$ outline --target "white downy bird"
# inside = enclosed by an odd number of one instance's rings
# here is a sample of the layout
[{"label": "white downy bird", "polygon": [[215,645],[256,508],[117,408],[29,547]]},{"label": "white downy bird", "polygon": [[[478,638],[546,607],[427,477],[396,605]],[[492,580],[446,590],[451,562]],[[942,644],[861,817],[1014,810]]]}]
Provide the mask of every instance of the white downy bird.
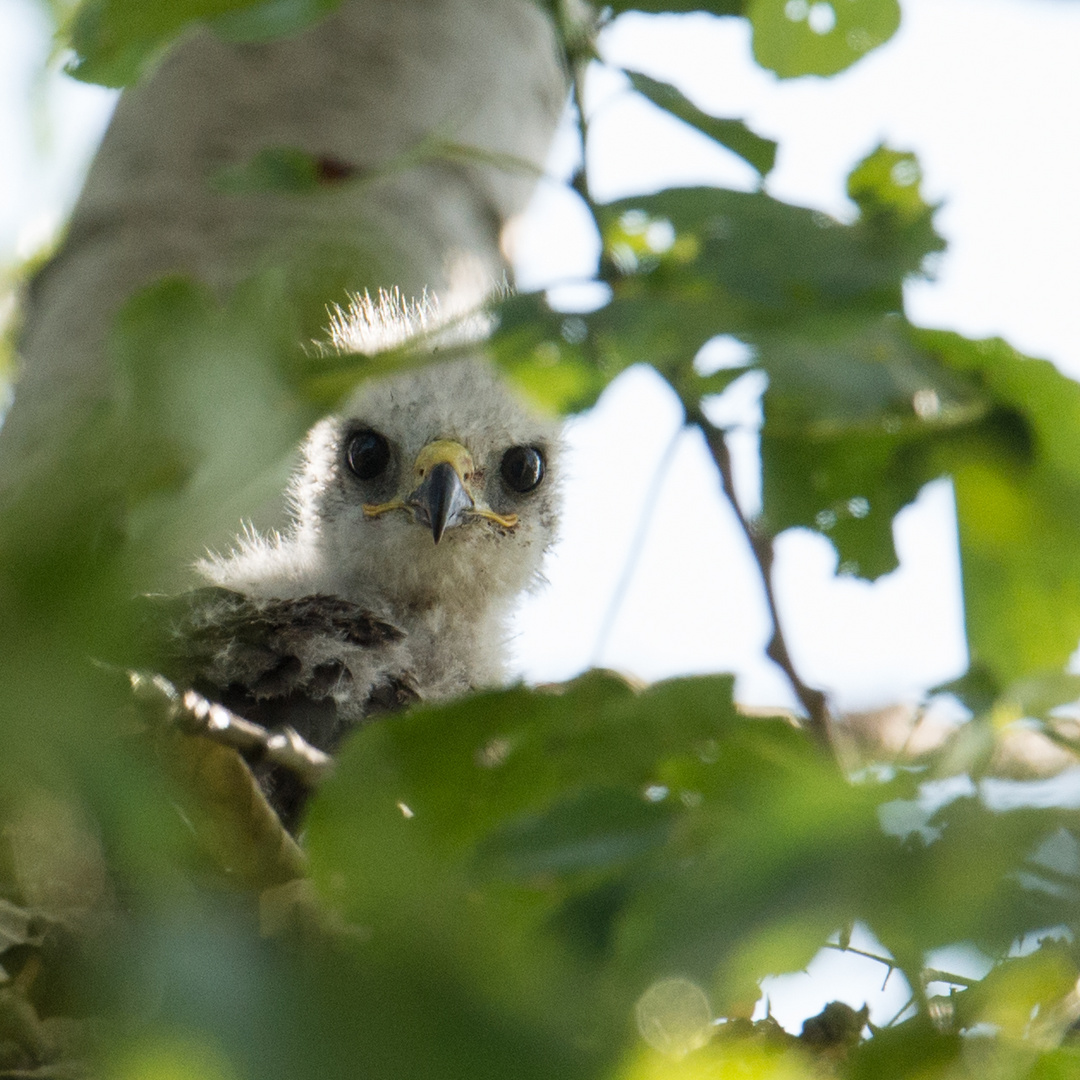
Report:
[{"label": "white downy bird", "polygon": [[[292,525],[280,536],[242,535],[230,555],[212,556],[198,565],[209,586],[187,594],[169,628],[170,671],[209,699],[266,728],[290,727],[322,751],[333,752],[345,733],[370,717],[419,700],[439,700],[504,681],[508,618],[518,594],[540,580],[541,562],[555,535],[558,503],[558,426],[534,414],[500,381],[478,347],[475,358],[437,362],[382,381],[365,383],[342,411],[319,422],[309,434],[290,494]],[[306,795],[304,784],[284,769],[261,765],[254,771],[285,824],[294,826]],[[366,318],[410,320],[399,304],[389,312],[368,305]]]}]

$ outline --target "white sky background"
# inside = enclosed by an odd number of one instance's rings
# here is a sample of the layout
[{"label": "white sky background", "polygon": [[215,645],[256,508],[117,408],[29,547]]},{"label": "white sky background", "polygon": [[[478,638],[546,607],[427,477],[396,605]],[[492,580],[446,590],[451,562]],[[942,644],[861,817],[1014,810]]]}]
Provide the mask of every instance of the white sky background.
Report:
[{"label": "white sky background", "polygon": [[[894,40],[839,77],[780,81],[753,64],[745,22],[698,15],[669,17],[625,16],[603,33],[604,56],[675,83],[700,106],[719,115],[738,116],[780,143],[778,164],[766,187],[775,196],[850,218],[843,180],[852,165],[882,140],[920,155],[928,197],[945,202],[937,223],[951,243],[936,282],[908,288],[909,312],[915,321],[980,336],[1000,333],[1021,349],[1080,374],[1080,304],[1076,300],[1080,223],[1075,201],[1080,159],[1073,108],[1080,99],[1080,4],[1062,0],[903,0],[903,25]],[[592,414],[572,425],[564,540],[549,566],[551,586],[523,605],[514,642],[521,668],[531,680],[561,679],[597,662],[652,679],[685,672],[734,671],[742,699],[774,705],[791,701],[783,679],[760,652],[769,632],[757,576],[697,437],[682,436],[658,490],[653,478],[678,429],[678,409],[654,376],[640,369],[618,379]],[[828,542],[806,533],[784,535],[777,546],[776,582],[794,656],[806,679],[829,690],[838,706],[853,708],[911,696],[962,671],[966,662],[950,489],[939,482],[897,520],[902,569],[875,584],[835,576],[835,556]],[[34,83],[48,49],[43,20],[29,0],[0,0],[0,262],[32,252],[64,218],[112,105],[113,94],[57,76]],[[755,177],[745,164],[632,94],[616,74],[599,69],[590,83],[593,193],[603,199],[674,184],[717,183],[749,189]],[[519,284],[530,289],[590,275],[598,243],[574,194],[552,182],[540,192],[515,238]],[[753,425],[759,384],[740,382],[723,406],[725,417]],[[739,480],[750,505],[757,497],[753,433],[739,437]],[[606,637],[601,632],[637,539],[641,553]],[[552,156],[552,173],[565,176],[577,150],[567,133]]]},{"label": "white sky background", "polygon": [[[903,0],[903,26],[894,40],[840,77],[781,81],[755,67],[746,24],[733,18],[626,16],[604,33],[604,56],[673,82],[706,111],[745,118],[755,130],[780,142],[778,164],[766,187],[772,195],[850,218],[843,182],[852,165],[881,141],[920,155],[928,198],[945,201],[937,224],[951,243],[936,282],[908,288],[908,312],[915,321],[979,336],[1001,334],[1024,352],[1053,359],[1067,372],[1080,375],[1080,208],[1080,148],[1075,110],[1080,100],[1080,3],[1067,0]],[[777,705],[792,701],[782,678],[761,653],[769,631],[756,573],[698,439],[682,435],[659,490],[652,490],[658,465],[678,432],[678,408],[653,375],[638,369],[617,380],[591,415],[571,425],[564,540],[549,565],[550,587],[524,603],[514,641],[522,669],[531,680],[563,679],[596,661],[651,679],[687,672],[734,671],[743,700]],[[839,707],[855,708],[916,695],[966,666],[951,489],[939,481],[897,520],[902,568],[874,585],[835,576],[835,555],[828,542],[804,532],[780,537],[776,567],[777,587],[795,660],[807,681],[827,688]],[[115,96],[56,75],[34,84],[49,48],[44,22],[30,0],[0,0],[0,266],[33,252],[64,219]],[[674,184],[717,183],[749,189],[755,178],[746,165],[629,92],[617,76],[600,71],[590,85],[593,192],[603,199]],[[527,289],[587,277],[594,267],[598,243],[575,196],[557,183],[547,183],[515,236],[519,285]],[[824,951],[805,974],[768,981],[774,1015],[790,1028],[838,995],[856,1007],[870,1001],[872,1022],[885,1023],[906,1001],[907,988],[895,974],[882,991],[882,966]],[[640,556],[605,643],[598,640],[643,516],[649,521]],[[722,407],[727,419],[753,425],[760,383],[739,382]],[[739,482],[750,505],[757,497],[753,434],[738,437]],[[576,150],[566,136],[553,154],[552,171],[565,176]]]},{"label": "white sky background", "polygon": [[[844,194],[846,172],[881,141],[920,155],[928,199],[945,202],[936,222],[951,244],[934,283],[909,286],[907,308],[914,321],[979,336],[999,334],[1032,355],[1050,357],[1070,373],[1080,373],[1080,216],[1076,204],[1080,152],[1074,108],[1080,100],[1080,4],[1059,0],[902,0],[903,24],[894,40],[839,77],[781,81],[753,64],[746,22],[705,16],[623,16],[601,39],[604,58],[673,82],[700,107],[719,115],[741,117],[780,144],[778,163],[765,188],[777,197],[850,218],[854,210]],[[782,679],[760,652],[769,632],[754,568],[716,489],[701,443],[687,435],[655,506],[642,555],[606,647],[597,654],[594,642],[620,573],[636,515],[640,515],[651,471],[677,425],[677,409],[645,372],[634,372],[613,387],[594,415],[571,428],[577,480],[569,489],[564,545],[551,565],[552,590],[531,601],[523,617],[522,652],[531,676],[557,678],[573,673],[585,657],[650,678],[691,671],[734,670],[740,697],[758,704],[790,701]],[[827,542],[804,531],[780,538],[775,574],[788,641],[804,679],[829,690],[839,707],[859,708],[911,696],[961,673],[966,665],[951,489],[938,482],[896,521],[902,569],[874,584],[835,576],[835,553]],[[590,85],[593,193],[602,200],[670,184],[719,183],[750,189],[756,180],[748,167],[689,128],[666,119],[611,72],[599,72]],[[597,249],[571,193],[548,187],[534,206],[534,232],[522,236],[519,279],[524,288],[590,273]],[[742,471],[750,498],[756,497],[752,460]]]}]

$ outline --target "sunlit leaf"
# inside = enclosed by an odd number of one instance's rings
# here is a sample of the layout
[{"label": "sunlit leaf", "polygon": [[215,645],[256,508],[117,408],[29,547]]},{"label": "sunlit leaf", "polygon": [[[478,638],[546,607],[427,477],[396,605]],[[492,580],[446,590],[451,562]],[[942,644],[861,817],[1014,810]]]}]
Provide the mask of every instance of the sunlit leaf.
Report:
[{"label": "sunlit leaf", "polygon": [[632,10],[661,14],[672,12],[683,13],[697,11],[706,11],[716,15],[742,15],[746,4],[746,0],[616,0],[608,5],[616,13]]},{"label": "sunlit leaf", "polygon": [[[501,966],[549,949],[585,964],[577,979],[603,959],[610,972],[589,992],[598,995],[586,1011],[629,1008],[649,980],[676,969],[708,980],[757,920],[763,902],[786,913],[807,902],[815,909],[783,958],[804,964],[850,905],[851,895],[837,892],[836,869],[820,842],[825,833],[835,839],[838,859],[849,828],[872,848],[882,841],[862,799],[821,763],[807,738],[784,723],[740,720],[731,713],[729,680],[702,679],[668,683],[637,696],[616,680],[593,674],[555,695],[515,690],[436,710],[425,710],[361,733],[346,750],[338,776],[315,798],[308,826],[315,877],[357,919],[392,938],[420,922],[449,948],[454,940],[491,942],[471,954],[493,985],[511,977]],[[572,975],[551,970],[550,996]],[[800,827],[792,829],[792,799],[802,807]],[[811,787],[816,809],[807,814]]]},{"label": "sunlit leaf", "polygon": [[[1047,938],[1036,951],[1025,956],[1007,958],[976,985],[957,996],[956,1005],[958,1022],[961,1027],[973,1027],[977,1024],[990,1024],[1013,1038],[1022,1038],[1037,1015],[1041,1014],[1044,1025],[1050,1020],[1049,1012],[1076,987],[1079,972],[1066,942]],[[1063,1034],[1066,1021],[1063,1016],[1060,1031],[1047,1030],[1044,1037],[1056,1040]]]},{"label": "sunlit leaf", "polygon": [[897,0],[747,0],[746,13],[753,27],[753,49],[758,63],[784,77],[807,75],[833,75],[845,69],[891,38],[900,25],[900,6]]},{"label": "sunlit leaf", "polygon": [[210,24],[223,36],[242,41],[261,41],[295,32],[327,15],[341,0],[172,0],[168,3],[144,3],[139,0],[84,0],[71,23],[70,39],[78,58],[68,67],[69,73],[84,81],[117,87],[133,82],[148,70],[186,27],[196,23]]},{"label": "sunlit leaf", "polygon": [[540,407],[555,414],[581,410],[594,404],[613,374],[600,369],[595,355],[590,355],[589,328],[594,319],[590,316],[569,315],[552,310],[540,293],[507,297],[496,308],[496,329],[488,346],[488,352],[504,372]]}]

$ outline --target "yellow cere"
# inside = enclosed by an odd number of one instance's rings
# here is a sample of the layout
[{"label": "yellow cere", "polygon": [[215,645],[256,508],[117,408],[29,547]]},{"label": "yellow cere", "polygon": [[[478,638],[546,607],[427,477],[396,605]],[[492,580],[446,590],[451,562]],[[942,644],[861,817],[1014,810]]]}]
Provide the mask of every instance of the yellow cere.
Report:
[{"label": "yellow cere", "polygon": [[[519,516],[513,513],[502,515],[479,502],[469,487],[468,481],[472,478],[475,471],[473,459],[467,448],[453,440],[439,439],[425,445],[414,462],[414,475],[418,478],[423,478],[431,468],[440,463],[446,463],[451,465],[476,502],[474,508],[468,511],[469,516],[485,518],[505,528],[513,528],[518,524]],[[397,498],[381,504],[364,504],[362,508],[365,515],[372,518],[396,509],[409,510],[408,504],[402,498]]]}]

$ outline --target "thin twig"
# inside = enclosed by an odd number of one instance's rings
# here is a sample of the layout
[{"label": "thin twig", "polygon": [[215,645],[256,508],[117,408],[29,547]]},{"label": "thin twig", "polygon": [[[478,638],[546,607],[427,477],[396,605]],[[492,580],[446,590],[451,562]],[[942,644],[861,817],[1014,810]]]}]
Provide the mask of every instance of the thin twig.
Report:
[{"label": "thin twig", "polygon": [[921,976],[924,986],[931,982],[941,982],[969,989],[977,984],[980,980],[963,977],[936,969],[925,969]]},{"label": "thin twig", "polygon": [[621,573],[610,600],[594,645],[593,655],[590,666],[597,666],[609,639],[641,556],[653,517],[660,490],[664,482],[682,438],[683,430],[681,424],[669,442],[651,479],[626,559]]},{"label": "thin twig", "polygon": [[570,185],[581,197],[595,218],[595,207],[589,191],[587,163],[588,143],[588,122],[585,109],[584,94],[584,84],[589,60],[576,57],[571,60],[573,73],[572,86],[572,96],[577,113],[581,144],[581,162],[580,167],[571,178]]},{"label": "thin twig", "polygon": [[720,477],[722,490],[732,508],[760,571],[766,600],[772,624],[772,634],[765,652],[784,672],[807,715],[806,728],[823,749],[833,753],[830,718],[825,694],[804,683],[796,670],[784,637],[772,582],[772,569],[774,554],[772,537],[744,515],[736,497],[731,457],[723,432],[706,418],[697,402],[683,400],[688,422],[701,430]]},{"label": "thin twig", "polygon": [[850,953],[864,957],[878,962],[890,968],[896,968],[896,961],[889,958],[850,946],[844,946],[837,943],[830,942],[826,942],[824,947],[830,949],[837,951]]},{"label": "thin twig", "polygon": [[883,992],[893,971],[897,970],[897,966],[894,960],[863,950],[854,947],[842,945],[837,943],[827,942],[824,947],[837,951],[855,954],[875,961],[885,966],[887,970],[881,988]]},{"label": "thin twig", "polygon": [[582,198],[595,219],[596,208],[589,191],[586,162],[588,139],[588,121],[584,102],[586,73],[590,63],[598,58],[596,39],[600,24],[596,11],[588,6],[568,0],[561,0],[557,8],[558,19],[565,61],[571,78],[571,96],[577,114],[581,143],[581,166],[570,179],[570,185]]}]

